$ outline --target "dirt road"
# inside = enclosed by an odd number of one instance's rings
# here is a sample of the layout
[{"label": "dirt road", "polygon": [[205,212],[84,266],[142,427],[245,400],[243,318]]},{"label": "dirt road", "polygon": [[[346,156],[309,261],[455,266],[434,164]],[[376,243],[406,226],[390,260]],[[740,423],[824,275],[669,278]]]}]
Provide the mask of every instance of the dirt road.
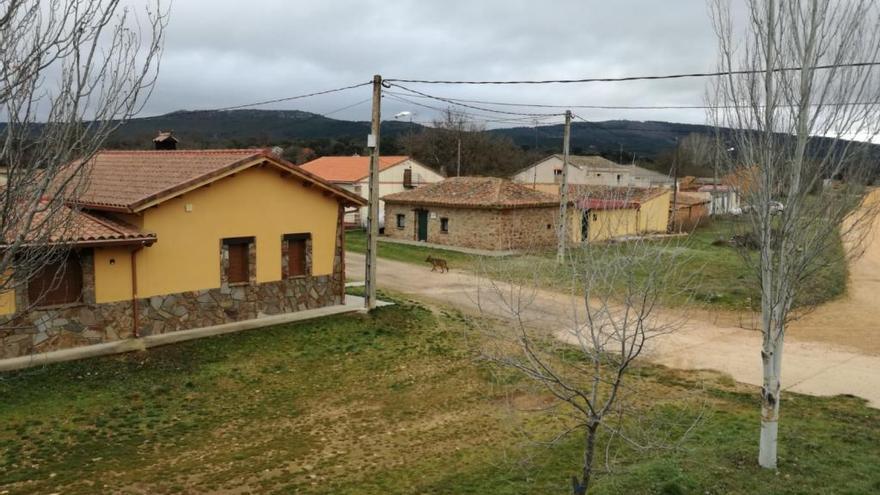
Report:
[{"label": "dirt road", "polygon": [[[860,351],[848,345],[833,344],[830,335],[821,332],[824,317],[837,332],[866,332],[870,327],[870,318],[848,319],[834,315],[834,311],[822,307],[808,318],[800,322],[786,343],[783,377],[786,390],[815,395],[849,394],[864,398],[874,407],[880,407],[880,357],[867,350]],[[736,381],[761,386],[760,339],[759,333],[700,319],[691,319],[676,333],[659,338],[649,356],[654,362],[681,369],[711,369],[730,374]],[[378,266],[379,286],[427,300],[453,306],[467,312],[477,311],[481,305],[484,312],[497,316],[510,315],[503,307],[504,301],[490,291],[478,290],[480,281],[471,273],[453,270],[447,274],[431,273],[429,267],[380,259]],[[543,326],[564,338],[567,329],[559,316],[572,308],[573,300],[564,294],[539,291],[525,310],[529,323]],[[859,280],[876,285],[876,289],[862,288],[853,291],[853,296],[830,304],[856,311],[864,310],[864,304],[872,304],[871,310],[880,312],[880,276]],[[347,274],[354,280],[363,280],[364,255],[347,253]],[[880,246],[872,246],[873,253],[859,263],[874,264],[862,270],[866,273],[871,269],[880,275]],[[839,326],[850,330],[838,330]]]}]

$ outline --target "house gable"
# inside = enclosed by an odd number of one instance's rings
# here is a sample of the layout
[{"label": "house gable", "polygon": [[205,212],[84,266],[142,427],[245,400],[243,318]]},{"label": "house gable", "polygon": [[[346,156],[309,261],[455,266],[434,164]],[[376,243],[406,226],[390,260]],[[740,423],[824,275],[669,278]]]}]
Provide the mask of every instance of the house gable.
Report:
[{"label": "house gable", "polygon": [[286,234],[309,234],[311,238],[313,275],[326,275],[332,273],[336,240],[336,230],[342,204],[337,197],[320,188],[304,183],[295,175],[280,173],[277,167],[266,165],[249,167],[215,180],[144,209],[139,214],[143,228],[157,234],[157,243],[138,254],[138,272],[139,294],[143,297],[218,287],[220,279],[220,241],[229,238],[255,237],[256,265],[255,281],[259,283],[280,280],[282,275],[282,237]]}]

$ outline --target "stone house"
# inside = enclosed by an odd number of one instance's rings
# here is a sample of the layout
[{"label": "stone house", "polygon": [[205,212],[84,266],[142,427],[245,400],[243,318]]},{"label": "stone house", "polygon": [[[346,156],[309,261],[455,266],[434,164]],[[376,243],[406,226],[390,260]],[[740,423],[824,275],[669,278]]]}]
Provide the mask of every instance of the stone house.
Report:
[{"label": "stone house", "polygon": [[456,177],[415,189],[384,196],[388,224],[384,234],[390,238],[422,241],[453,246],[492,250],[523,250],[553,246],[557,241],[556,227],[558,220],[559,202],[556,197],[523,186],[504,179],[488,177]]},{"label": "stone house", "polygon": [[102,151],[91,159],[86,189],[70,203],[72,220],[53,242],[64,255],[28,280],[16,280],[15,289],[0,295],[0,357],[7,358],[238,321],[270,315],[341,304],[344,298],[343,216],[345,207],[362,207],[365,200],[263,150],[164,150],[149,151]]},{"label": "stone house", "polygon": [[[647,188],[665,187],[672,188],[675,181],[669,176],[634,165],[624,165],[616,163],[599,156],[587,155],[588,156],[570,155],[567,184],[604,187]],[[513,175],[511,180],[548,193],[557,194],[562,177],[563,155],[555,154],[543,159]]]},{"label": "stone house", "polygon": [[[369,176],[370,156],[325,156],[300,165],[303,169],[327,181],[356,194],[369,201]],[[389,194],[405,191],[444,180],[444,176],[427,166],[408,156],[381,156],[379,162],[379,198]],[[346,213],[345,219],[346,225],[366,227],[367,215],[367,206]],[[384,202],[380,201],[379,210],[379,225],[384,228]]]}]

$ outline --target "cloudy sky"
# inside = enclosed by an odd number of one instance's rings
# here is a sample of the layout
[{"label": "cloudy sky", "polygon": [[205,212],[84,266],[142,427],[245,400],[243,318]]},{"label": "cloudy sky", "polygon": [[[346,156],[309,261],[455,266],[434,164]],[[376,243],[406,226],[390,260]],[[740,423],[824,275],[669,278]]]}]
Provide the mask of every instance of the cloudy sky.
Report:
[{"label": "cloudy sky", "polygon": [[[714,70],[716,41],[705,0],[498,0],[363,1],[345,0],[175,0],[172,7],[160,77],[155,92],[142,115],[153,115],[180,109],[215,108],[311,92],[368,81],[376,72],[388,78],[496,80],[566,78],[661,74]],[[577,105],[700,105],[703,101],[706,79],[686,79],[666,81],[533,86],[449,86],[409,85],[414,89],[441,96],[480,100]],[[328,113],[359,102],[363,103],[331,115],[337,119],[368,120],[370,87],[363,87],[341,93],[263,107]],[[590,120],[626,119],[705,122],[703,110],[577,110],[578,114]],[[383,108],[384,118],[405,110],[414,112],[416,121],[429,121],[436,112],[386,97]],[[420,98],[416,100],[436,107],[445,105]],[[544,110],[513,109],[528,112],[548,112]]]}]

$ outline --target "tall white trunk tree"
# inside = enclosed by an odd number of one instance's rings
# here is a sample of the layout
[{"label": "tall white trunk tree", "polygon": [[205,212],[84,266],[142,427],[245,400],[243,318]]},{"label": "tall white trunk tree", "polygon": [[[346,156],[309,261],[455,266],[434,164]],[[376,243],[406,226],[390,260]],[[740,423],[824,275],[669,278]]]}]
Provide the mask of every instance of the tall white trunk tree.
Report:
[{"label": "tall white trunk tree", "polygon": [[[737,22],[726,0],[713,0],[710,5],[719,43],[721,71],[726,71],[709,92],[713,104],[710,113],[725,141],[719,166],[726,171],[741,195],[745,211],[742,228],[758,248],[756,253],[747,253],[760,288],[763,375],[759,464],[766,468],[776,468],[784,337],[787,325],[803,306],[805,281],[837,257],[859,255],[859,245],[870,228],[877,208],[865,200],[866,187],[878,174],[878,154],[868,144],[880,131],[880,67],[861,64],[880,60],[880,17],[876,3],[865,0],[748,0],[745,22]],[[842,241],[849,249],[839,249]]]}]

